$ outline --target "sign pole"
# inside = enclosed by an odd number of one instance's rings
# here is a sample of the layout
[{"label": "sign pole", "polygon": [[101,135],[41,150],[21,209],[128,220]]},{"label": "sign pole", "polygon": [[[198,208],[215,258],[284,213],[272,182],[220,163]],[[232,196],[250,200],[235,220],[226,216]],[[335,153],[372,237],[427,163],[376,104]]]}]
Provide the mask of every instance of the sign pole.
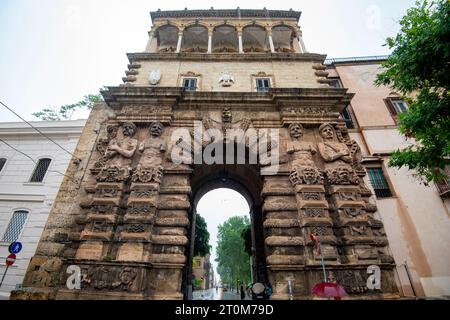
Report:
[{"label": "sign pole", "polygon": [[321,258],[321,262],[323,271],[324,280],[325,284],[327,282],[327,278],[325,268],[324,260],[322,252],[321,245],[320,241],[318,242],[319,246],[320,254]]},{"label": "sign pole", "polygon": [[6,265],[6,268],[4,273],[0,282],[0,288],[2,284],[4,280],[4,279],[9,267],[9,265]]}]

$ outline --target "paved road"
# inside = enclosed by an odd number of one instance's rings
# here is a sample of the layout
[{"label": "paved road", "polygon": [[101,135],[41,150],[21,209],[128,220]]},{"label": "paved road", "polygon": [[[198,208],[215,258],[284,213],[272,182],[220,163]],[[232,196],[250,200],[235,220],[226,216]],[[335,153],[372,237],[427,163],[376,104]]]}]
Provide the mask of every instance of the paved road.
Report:
[{"label": "paved road", "polygon": [[[205,290],[195,290],[193,293],[193,300],[241,300],[240,298],[240,294],[233,292],[229,291],[223,292],[221,287],[217,291],[214,287],[213,289]],[[245,299],[246,300],[251,300],[247,295]]]},{"label": "paved road", "polygon": [[222,293],[222,289],[220,288],[216,291],[215,287],[211,289],[207,290],[195,290],[193,293],[193,300],[221,300]]}]

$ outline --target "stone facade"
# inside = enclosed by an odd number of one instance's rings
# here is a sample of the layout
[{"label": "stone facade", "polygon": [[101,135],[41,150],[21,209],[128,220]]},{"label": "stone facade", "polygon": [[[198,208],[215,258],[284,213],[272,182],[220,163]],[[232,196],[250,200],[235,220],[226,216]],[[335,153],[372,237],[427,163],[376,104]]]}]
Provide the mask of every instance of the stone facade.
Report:
[{"label": "stone facade", "polygon": [[[382,222],[375,218],[376,205],[369,200],[371,194],[363,179],[366,173],[361,164],[361,149],[350,137],[340,113],[353,97],[344,89],[330,89],[326,77],[323,55],[301,52],[299,42],[290,50],[273,50],[273,38],[269,51],[250,50],[245,41],[239,40],[239,52],[193,52],[154,47],[163,43],[162,32],[158,41],[153,37],[146,53],[129,54],[130,63],[124,85],[102,91],[106,103],[97,104],[91,114],[75,154],[82,162],[67,169],[81,182],[64,181],[25,280],[25,290],[15,293],[15,298],[88,299],[181,299],[186,296],[190,279],[196,202],[204,190],[222,185],[240,190],[251,205],[254,280],[273,283],[273,299],[289,299],[288,279],[294,280],[293,293],[295,299],[310,298],[311,287],[322,280],[321,264],[309,237],[314,233],[321,239],[327,270],[354,298],[394,298],[399,294],[394,280],[395,263],[390,255]],[[279,145],[271,144],[271,150],[279,149],[281,167],[274,173],[266,173],[267,162],[260,156],[256,164],[175,164],[169,154],[179,142],[176,129],[192,131],[196,120],[202,123],[203,129],[214,128],[224,132],[235,127],[262,133],[267,129],[279,131]],[[218,24],[237,25],[243,13],[252,25],[264,23],[263,29],[268,33],[277,24],[296,25],[301,14],[293,11],[270,11],[274,18],[261,17],[263,10],[236,11],[216,10],[212,18],[206,11],[153,12],[154,32],[167,23],[181,27],[187,20],[207,24],[211,18]],[[381,267],[382,289],[368,291],[366,287],[367,267],[373,263]],[[81,291],[66,289],[67,270],[68,265],[78,265],[82,271]],[[270,78],[271,89],[258,92],[252,88],[257,77]],[[179,79],[197,78],[196,91],[184,89]],[[236,145],[244,141],[233,140],[223,143]],[[244,142],[247,150],[252,153],[252,145]],[[293,40],[298,41],[298,26]]]}]

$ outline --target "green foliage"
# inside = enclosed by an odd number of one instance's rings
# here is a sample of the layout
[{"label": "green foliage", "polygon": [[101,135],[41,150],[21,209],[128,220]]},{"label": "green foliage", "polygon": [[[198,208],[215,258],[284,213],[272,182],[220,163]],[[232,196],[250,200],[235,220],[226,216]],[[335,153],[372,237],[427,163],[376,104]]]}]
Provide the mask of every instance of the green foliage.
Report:
[{"label": "green foliage", "polygon": [[252,244],[251,229],[251,225],[249,224],[246,228],[242,230],[241,235],[244,241],[244,248],[246,253],[250,256],[252,255]]},{"label": "green foliage", "polygon": [[201,215],[197,214],[196,215],[195,240],[194,243],[194,256],[201,256],[203,257],[209,254],[210,254],[211,248],[209,244],[210,235],[207,229],[207,224],[205,220]]},{"label": "green foliage", "polygon": [[230,218],[218,227],[218,233],[217,256],[216,260],[218,264],[217,272],[219,273],[223,283],[234,285],[239,281],[241,283],[247,283],[251,282],[250,256],[245,249],[245,241],[242,235],[249,228],[250,224],[249,218],[245,216],[236,216]]},{"label": "green foliage", "polygon": [[42,120],[49,121],[70,120],[74,112],[79,109],[88,109],[88,110],[92,109],[93,105],[98,102],[103,101],[101,94],[95,95],[89,94],[84,96],[83,100],[73,104],[63,105],[59,109],[45,108],[38,112],[31,114],[34,116]]},{"label": "green foliage", "polygon": [[437,168],[442,169],[449,164],[450,144],[450,129],[449,92],[450,74],[449,70],[450,58],[450,4],[449,0],[427,1],[416,1],[416,6],[408,10],[406,15],[400,20],[401,30],[396,37],[387,39],[387,45],[394,51],[383,65],[384,71],[377,76],[376,84],[390,86],[406,96],[415,96],[415,99],[405,98],[409,103],[410,107],[399,116],[399,131],[407,137],[416,139],[417,144],[395,152],[389,162],[390,166],[414,169],[429,181],[439,181],[447,177]]}]

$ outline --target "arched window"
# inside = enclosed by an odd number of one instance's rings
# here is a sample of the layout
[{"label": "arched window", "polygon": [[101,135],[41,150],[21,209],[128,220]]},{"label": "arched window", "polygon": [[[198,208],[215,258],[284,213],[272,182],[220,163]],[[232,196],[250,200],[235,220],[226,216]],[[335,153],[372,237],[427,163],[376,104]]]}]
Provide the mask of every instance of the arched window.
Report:
[{"label": "arched window", "polygon": [[206,53],[208,49],[208,31],[206,27],[199,25],[194,25],[186,28],[183,32],[183,38],[181,48],[181,52],[201,52]]},{"label": "arched window", "polygon": [[266,30],[262,27],[257,25],[251,25],[243,28],[243,48],[244,52],[268,52],[270,47],[268,37]]},{"label": "arched window", "polygon": [[274,47],[276,52],[294,52],[293,41],[295,37],[295,32],[294,34],[293,29],[287,26],[279,25],[281,26],[276,26],[272,28],[272,35]]},{"label": "arched window", "polygon": [[43,159],[39,159],[39,161],[36,166],[34,171],[30,179],[30,182],[42,182],[45,176],[51,162],[51,159],[47,158],[41,158]]},{"label": "arched window", "polygon": [[14,212],[12,217],[2,238],[2,241],[7,242],[14,242],[18,240],[21,233],[29,212],[24,210],[18,210]]},{"label": "arched window", "polygon": [[177,27],[169,25],[165,25],[157,29],[156,33],[157,43],[157,51],[160,52],[175,52],[177,47],[178,37],[178,33],[179,31]]},{"label": "arched window", "polygon": [[239,44],[238,37],[236,29],[232,26],[226,25],[221,25],[214,28],[212,39],[212,52],[238,52],[239,48]]},{"label": "arched window", "polygon": [[0,158],[0,173],[1,173],[6,163],[7,159],[5,158]]}]

